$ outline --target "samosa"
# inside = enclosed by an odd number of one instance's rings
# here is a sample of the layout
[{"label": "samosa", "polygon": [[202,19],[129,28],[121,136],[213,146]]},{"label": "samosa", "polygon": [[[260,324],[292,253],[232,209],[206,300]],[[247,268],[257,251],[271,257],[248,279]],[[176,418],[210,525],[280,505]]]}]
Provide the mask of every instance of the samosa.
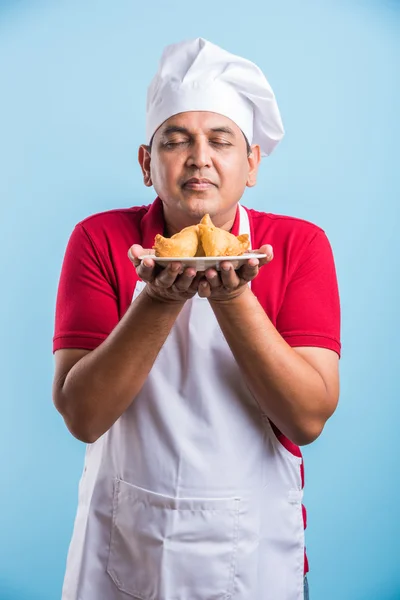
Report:
[{"label": "samosa", "polygon": [[248,234],[244,234],[236,236],[222,229],[215,227],[210,217],[207,213],[201,221],[199,225],[199,233],[200,241],[206,256],[213,256],[217,257],[222,256],[239,256],[246,252],[250,246],[250,242]]},{"label": "samosa", "polygon": [[156,235],[154,244],[155,254],[158,257],[194,257],[198,251],[199,241],[199,234],[198,225],[194,225],[186,228],[175,234],[170,238],[166,238],[159,234]]}]

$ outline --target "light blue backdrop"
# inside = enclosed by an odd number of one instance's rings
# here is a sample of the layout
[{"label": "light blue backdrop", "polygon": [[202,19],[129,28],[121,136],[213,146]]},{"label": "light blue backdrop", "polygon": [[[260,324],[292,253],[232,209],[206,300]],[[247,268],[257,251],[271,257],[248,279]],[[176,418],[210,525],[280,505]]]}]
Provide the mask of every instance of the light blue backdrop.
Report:
[{"label": "light blue backdrop", "polygon": [[51,349],[55,296],[64,249],[73,225],[85,216],[106,209],[150,202],[154,194],[143,187],[136,159],[137,146],[144,141],[145,91],[165,44],[200,35],[260,63],[276,92],[288,134],[271,158],[264,161],[258,187],[247,192],[246,205],[309,219],[325,228],[335,252],[342,298],[343,324],[342,394],[340,406],[319,441],[305,449],[309,519],[308,540],[312,600],[391,600],[400,599],[400,475],[398,442],[400,414],[399,381],[399,181],[398,177],[400,133],[398,76],[400,4],[394,1],[256,0],[249,2],[203,0],[200,4],[178,0],[145,2],[61,0],[57,1],[0,1],[0,133],[1,317],[0,556],[0,600],[57,600],[60,596],[66,554],[75,512],[84,446],[70,436],[51,402],[52,360]]}]

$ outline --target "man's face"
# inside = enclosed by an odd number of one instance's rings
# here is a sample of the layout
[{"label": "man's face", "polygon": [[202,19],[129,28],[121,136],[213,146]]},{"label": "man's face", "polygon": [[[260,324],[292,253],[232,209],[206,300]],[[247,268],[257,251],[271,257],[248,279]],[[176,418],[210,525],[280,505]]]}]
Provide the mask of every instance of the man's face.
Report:
[{"label": "man's face", "polygon": [[145,179],[146,185],[153,185],[164,206],[164,211],[171,221],[176,220],[182,223],[198,222],[204,214],[209,213],[216,223],[229,215],[233,214],[246,186],[255,185],[257,169],[260,159],[259,146],[252,147],[252,153],[248,155],[246,140],[238,126],[228,118],[212,112],[195,111],[181,113],[170,118],[157,130],[154,136],[150,153],[142,146],[139,156]]}]

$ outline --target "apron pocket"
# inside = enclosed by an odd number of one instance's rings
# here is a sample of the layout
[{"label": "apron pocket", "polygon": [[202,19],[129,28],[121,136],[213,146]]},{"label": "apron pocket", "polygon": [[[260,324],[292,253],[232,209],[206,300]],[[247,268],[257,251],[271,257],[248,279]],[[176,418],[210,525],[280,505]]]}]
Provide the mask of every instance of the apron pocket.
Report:
[{"label": "apron pocket", "polygon": [[188,498],[174,498],[148,491],[117,479],[114,488],[113,515],[110,548],[107,570],[118,589],[133,597],[143,600],[226,600],[231,597],[235,576],[241,498],[216,499]]}]

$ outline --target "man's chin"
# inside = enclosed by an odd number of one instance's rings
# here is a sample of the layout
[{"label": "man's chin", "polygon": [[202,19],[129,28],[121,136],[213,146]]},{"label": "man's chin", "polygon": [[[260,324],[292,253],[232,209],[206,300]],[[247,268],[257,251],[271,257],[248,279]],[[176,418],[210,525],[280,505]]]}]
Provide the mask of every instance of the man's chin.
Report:
[{"label": "man's chin", "polygon": [[192,196],[189,198],[184,199],[181,203],[182,209],[189,215],[194,218],[195,217],[201,219],[207,212],[211,216],[218,213],[220,207],[220,203],[218,199],[214,197],[215,198],[204,196],[203,197],[196,195],[198,196]]}]

